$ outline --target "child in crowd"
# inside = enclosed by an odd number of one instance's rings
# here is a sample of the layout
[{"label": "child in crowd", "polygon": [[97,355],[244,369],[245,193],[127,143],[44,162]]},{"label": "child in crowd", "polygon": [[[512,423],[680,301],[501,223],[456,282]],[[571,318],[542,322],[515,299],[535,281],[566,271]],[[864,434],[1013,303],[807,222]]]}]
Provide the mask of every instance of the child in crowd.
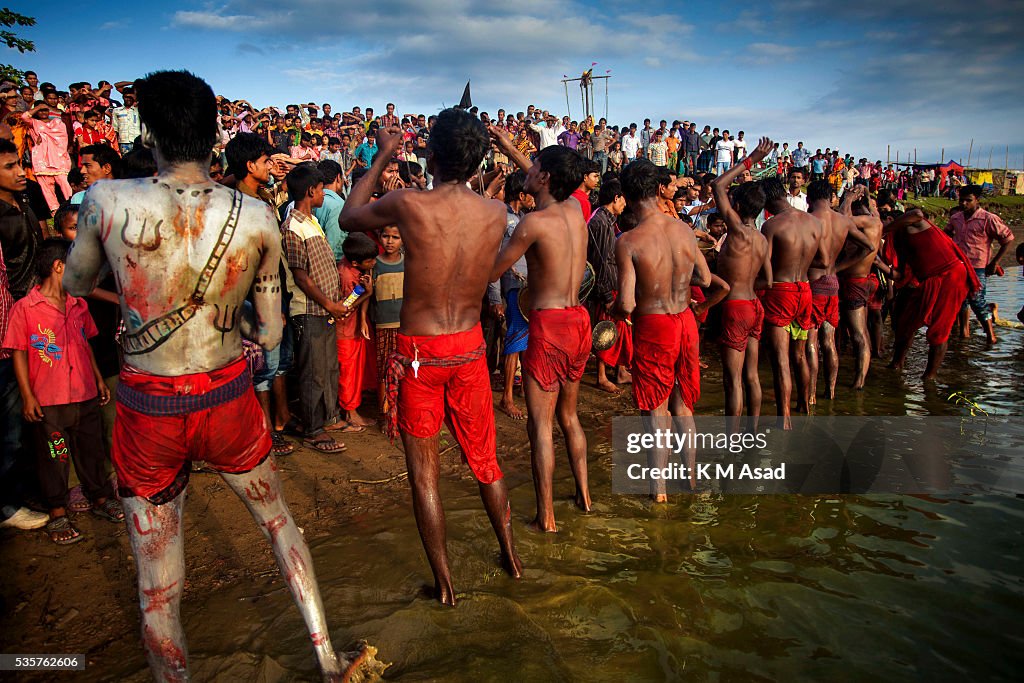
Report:
[{"label": "child in crowd", "polygon": [[376,365],[378,380],[378,391],[380,414],[385,415],[388,409],[385,387],[388,359],[397,347],[397,334],[400,322],[404,282],[404,252],[402,246],[402,239],[397,226],[387,226],[381,230],[380,238],[383,248],[383,254],[377,256],[373,270],[374,292],[374,314],[376,337]]},{"label": "child in crowd", "polygon": [[69,242],[64,239],[48,239],[42,245],[36,258],[36,270],[40,283],[27,296],[14,304],[3,346],[13,350],[15,373],[22,399],[24,417],[30,424],[35,443],[37,468],[41,491],[52,518],[46,527],[51,540],[60,545],[75,543],[84,537],[67,518],[70,456],[94,515],[115,523],[123,522],[124,514],[106,470],[107,455],[99,406],[109,403],[110,395],[87,340],[98,333],[84,301],[65,292],[62,281]]},{"label": "child in crowd", "polygon": [[[355,233],[348,236],[342,246],[344,256],[338,264],[339,288],[344,316],[336,323],[339,372],[338,398],[340,409],[345,412],[341,418],[349,424],[341,431],[350,432],[362,432],[371,422],[360,416],[357,410],[361,400],[361,394],[367,383],[367,369],[372,373],[369,352],[371,345],[367,309],[369,299],[373,291],[372,274],[377,259],[378,249],[376,243],[368,236],[362,233]],[[363,286],[364,292],[345,305],[356,286]]]},{"label": "child in crowd", "polygon": [[53,217],[53,228],[61,238],[73,242],[77,234],[77,223],[80,204],[65,203],[58,208]]}]

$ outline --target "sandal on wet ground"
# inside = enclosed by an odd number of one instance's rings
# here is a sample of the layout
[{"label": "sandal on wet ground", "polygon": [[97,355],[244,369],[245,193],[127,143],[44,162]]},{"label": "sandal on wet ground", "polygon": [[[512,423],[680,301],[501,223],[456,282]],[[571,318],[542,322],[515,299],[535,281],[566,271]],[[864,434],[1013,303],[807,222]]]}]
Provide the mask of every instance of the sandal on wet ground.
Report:
[{"label": "sandal on wet ground", "polygon": [[312,438],[307,438],[303,440],[303,446],[324,453],[330,454],[339,453],[348,449],[344,444],[335,440],[325,433],[322,433]]},{"label": "sandal on wet ground", "polygon": [[119,523],[124,521],[124,513],[120,502],[112,498],[109,498],[101,504],[94,505],[91,512],[98,517],[114,523]]},{"label": "sandal on wet ground", "polygon": [[68,545],[76,543],[84,538],[82,534],[73,526],[66,516],[61,516],[52,519],[46,525],[46,531],[53,542],[59,545]]},{"label": "sandal on wet ground", "polygon": [[291,454],[295,449],[294,445],[285,439],[283,432],[275,430],[271,432],[272,442],[272,454],[276,456],[283,456]]}]

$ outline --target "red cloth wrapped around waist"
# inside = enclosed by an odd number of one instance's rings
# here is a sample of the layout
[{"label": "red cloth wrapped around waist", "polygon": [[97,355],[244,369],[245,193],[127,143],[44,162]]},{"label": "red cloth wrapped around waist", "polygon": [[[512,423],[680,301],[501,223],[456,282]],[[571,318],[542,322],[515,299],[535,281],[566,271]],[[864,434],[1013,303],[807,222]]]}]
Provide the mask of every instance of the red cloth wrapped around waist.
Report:
[{"label": "red cloth wrapped around waist", "polygon": [[552,391],[555,387],[568,381],[575,382],[581,379],[592,343],[589,313],[582,305],[569,308],[532,310],[530,314],[529,344],[522,357],[523,369],[528,373],[547,391]]},{"label": "red cloth wrapped around waist", "polygon": [[762,296],[762,302],[765,313],[765,321],[772,325],[779,327],[785,327],[795,321],[802,329],[810,329],[811,304],[812,298],[809,282],[775,282]]},{"label": "red cloth wrapped around waist", "polygon": [[393,441],[398,435],[398,386],[415,360],[422,367],[455,367],[469,363],[482,358],[486,352],[486,345],[483,338],[481,325],[479,323],[469,330],[447,334],[424,336],[397,334],[397,349],[389,358],[385,383],[388,408],[386,423],[387,434]]},{"label": "red cloth wrapped around waist", "polygon": [[220,368],[208,372],[171,376],[154,375],[126,365],[121,371],[117,394],[118,402],[138,412],[151,416],[182,415],[208,409],[228,402],[241,396],[252,384],[247,361],[243,356]]}]

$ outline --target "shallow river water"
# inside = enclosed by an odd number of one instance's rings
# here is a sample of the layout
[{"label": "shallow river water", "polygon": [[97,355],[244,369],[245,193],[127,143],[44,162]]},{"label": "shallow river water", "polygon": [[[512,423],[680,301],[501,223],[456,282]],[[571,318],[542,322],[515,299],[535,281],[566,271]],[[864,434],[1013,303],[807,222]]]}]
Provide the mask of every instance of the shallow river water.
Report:
[{"label": "shallow river water", "polygon": [[[387,678],[405,681],[663,681],[1019,679],[1024,653],[1024,499],[981,491],[941,496],[674,496],[670,505],[654,507],[641,497],[611,494],[610,415],[587,418],[594,512],[584,517],[571,505],[572,481],[563,457],[558,460],[556,490],[557,536],[528,533],[524,524],[535,508],[529,472],[507,472],[519,551],[526,569],[523,581],[513,582],[498,568],[496,543],[471,480],[443,483],[453,575],[461,603],[452,611],[423,596],[430,575],[408,505],[355,520],[312,548],[336,645],[363,637],[380,649],[380,658],[394,663]],[[1024,331],[1001,329],[1002,340],[989,350],[979,334],[965,344],[954,341],[938,388],[926,389],[919,380],[926,350],[921,336],[905,378],[880,367],[872,371],[867,390],[858,394],[842,388],[835,404],[821,403],[817,412],[838,415],[959,415],[965,410],[946,399],[960,390],[992,414],[1018,415],[1023,411]],[[298,613],[283,588],[260,597],[250,584],[220,591],[185,615],[197,678],[227,680],[257,664],[261,680],[313,679],[316,670]],[[1024,299],[1024,284],[1015,271],[991,285],[989,299],[1000,301],[1003,317],[1012,317]],[[710,359],[698,412],[721,412],[722,398],[717,363]],[[764,375],[766,411],[771,411],[770,377]],[[848,359],[844,359],[839,386],[849,381]]]}]

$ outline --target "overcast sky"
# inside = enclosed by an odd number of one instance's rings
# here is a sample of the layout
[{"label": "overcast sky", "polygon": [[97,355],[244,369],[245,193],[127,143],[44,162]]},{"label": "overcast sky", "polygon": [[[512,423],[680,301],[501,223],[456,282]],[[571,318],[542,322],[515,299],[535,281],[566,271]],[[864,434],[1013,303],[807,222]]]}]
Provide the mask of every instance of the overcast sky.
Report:
[{"label": "overcast sky", "polygon": [[[458,102],[466,81],[471,79],[474,104],[493,114],[500,107],[515,112],[531,103],[564,114],[566,106],[562,75],[576,76],[595,61],[594,75],[610,74],[609,119],[614,124],[679,118],[775,139],[884,159],[887,145],[903,159],[916,148],[920,161],[936,161],[943,147],[947,158],[967,160],[969,141],[974,138],[973,164],[1002,166],[1010,145],[1010,167],[1024,167],[1024,96],[1022,92],[1024,1],[973,0],[969,5],[931,0],[679,2],[640,5],[593,0],[521,0],[506,3],[465,0],[380,0],[356,3],[333,0],[238,0],[170,3],[111,0],[104,2],[14,2],[10,9],[36,17],[38,26],[20,32],[36,42],[37,53],[22,55],[8,50],[7,61],[65,89],[71,81],[128,80],[156,69],[186,68],[208,80],[218,94],[247,99],[258,107],[312,101],[346,110],[355,105],[381,110],[392,100],[400,112],[432,112]],[[570,83],[571,114],[580,118],[580,89]],[[595,98],[601,115],[605,107],[603,86]]]}]

